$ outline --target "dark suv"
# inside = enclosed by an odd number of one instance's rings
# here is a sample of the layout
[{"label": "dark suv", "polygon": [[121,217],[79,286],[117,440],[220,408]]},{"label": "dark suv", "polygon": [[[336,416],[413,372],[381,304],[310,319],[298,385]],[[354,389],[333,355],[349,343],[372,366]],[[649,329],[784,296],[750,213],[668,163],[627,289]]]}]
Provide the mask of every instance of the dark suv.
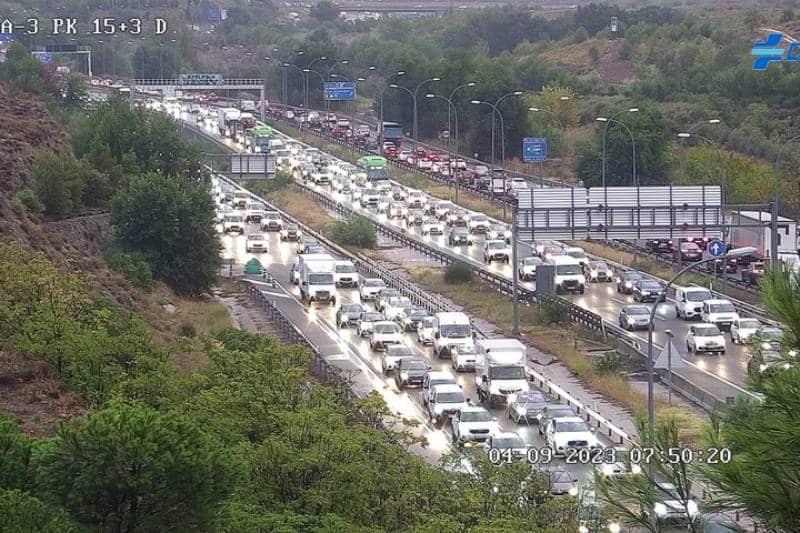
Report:
[{"label": "dark suv", "polygon": [[401,389],[408,386],[422,386],[423,381],[426,374],[429,370],[429,368],[425,361],[420,358],[415,357],[411,358],[403,358],[399,360],[394,375],[397,386]]}]

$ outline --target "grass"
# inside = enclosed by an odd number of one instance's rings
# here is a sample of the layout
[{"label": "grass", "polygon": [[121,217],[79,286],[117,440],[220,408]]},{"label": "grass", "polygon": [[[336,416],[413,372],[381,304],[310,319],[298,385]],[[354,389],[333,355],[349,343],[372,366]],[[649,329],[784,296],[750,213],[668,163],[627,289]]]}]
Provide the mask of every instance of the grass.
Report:
[{"label": "grass", "polygon": [[[625,375],[599,372],[592,366],[592,361],[580,348],[582,340],[593,337],[592,332],[584,334],[575,328],[542,324],[535,307],[520,306],[520,330],[532,346],[557,358],[587,387],[628,410],[636,416],[646,416],[647,404],[645,395],[632,388]],[[442,271],[426,267],[414,267],[408,269],[412,280],[433,292],[439,293],[461,306],[470,314],[491,323],[501,330],[509,336],[513,310],[509,299],[484,282],[478,281],[457,285],[444,283]],[[704,420],[685,408],[656,399],[656,417],[661,418],[675,418],[681,431],[681,439],[688,445],[699,444]]]}]

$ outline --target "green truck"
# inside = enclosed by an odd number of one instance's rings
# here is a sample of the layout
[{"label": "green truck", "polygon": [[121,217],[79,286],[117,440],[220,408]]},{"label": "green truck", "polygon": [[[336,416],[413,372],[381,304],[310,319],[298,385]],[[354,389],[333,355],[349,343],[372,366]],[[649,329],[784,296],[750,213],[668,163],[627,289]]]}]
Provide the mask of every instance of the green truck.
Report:
[{"label": "green truck", "polygon": [[248,145],[251,153],[267,153],[269,150],[269,141],[272,135],[272,129],[271,127],[259,122],[250,132],[248,139]]},{"label": "green truck", "polygon": [[387,160],[383,157],[374,155],[370,155],[359,158],[357,162],[358,166],[366,173],[368,182],[374,182],[389,179],[388,165]]}]

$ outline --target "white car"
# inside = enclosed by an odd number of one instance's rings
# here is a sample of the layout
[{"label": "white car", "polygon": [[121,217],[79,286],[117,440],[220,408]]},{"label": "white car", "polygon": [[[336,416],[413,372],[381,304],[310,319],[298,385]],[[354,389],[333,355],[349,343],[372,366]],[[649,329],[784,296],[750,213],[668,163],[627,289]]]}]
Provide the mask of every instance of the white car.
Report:
[{"label": "white car", "polygon": [[474,371],[477,363],[477,353],[474,344],[464,344],[462,345],[454,346],[451,352],[451,366],[455,372],[470,371]]},{"label": "white car", "polygon": [[384,307],[383,311],[387,318],[387,320],[397,320],[403,313],[405,308],[413,305],[409,297],[402,296],[394,297],[389,300],[387,305]]},{"label": "white car", "polygon": [[510,228],[503,224],[492,224],[486,233],[486,240],[505,240],[509,241],[512,237],[512,232]]},{"label": "white car", "polygon": [[279,212],[275,211],[267,211],[263,213],[260,222],[262,231],[280,231],[283,227],[285,225]]},{"label": "white car", "polygon": [[427,409],[430,419],[437,425],[442,425],[446,420],[454,417],[457,412],[468,406],[464,393],[459,385],[455,384],[442,384],[432,388],[427,405]]},{"label": "white car", "polygon": [[585,252],[582,248],[578,247],[567,247],[565,250],[565,255],[572,257],[578,261],[582,268],[588,265],[589,259]]},{"label": "white car", "polygon": [[486,408],[478,406],[467,406],[456,413],[451,420],[452,437],[454,442],[461,444],[465,442],[483,442],[487,440],[491,434],[498,432],[499,429],[497,421]]},{"label": "white car", "polygon": [[603,446],[588,425],[582,418],[576,416],[574,417],[566,417],[549,420],[544,433],[546,443],[551,449],[555,456],[561,456],[566,454],[568,450],[579,449],[587,449],[591,455],[595,455],[603,450]]},{"label": "white car", "polygon": [[364,337],[370,334],[375,323],[387,321],[386,320],[385,316],[381,313],[373,311],[364,312],[357,323],[357,332],[360,337]]},{"label": "white car", "polygon": [[298,241],[302,239],[302,233],[297,224],[289,223],[282,227],[279,232],[281,242],[282,241]]},{"label": "white car", "polygon": [[509,246],[505,240],[487,240],[484,245],[483,259],[485,263],[491,264],[492,261],[502,261],[508,263],[510,260],[512,252],[510,245]]},{"label": "white car", "polygon": [[440,201],[436,206],[434,212],[434,216],[438,219],[443,220],[447,215],[447,214],[456,209],[456,205],[451,202],[447,201]]},{"label": "white car", "polygon": [[747,342],[751,336],[757,333],[757,331],[763,326],[759,320],[752,318],[740,318],[733,322],[730,330],[731,340],[733,344],[743,344]]},{"label": "white car", "polygon": [[423,221],[423,223],[420,230],[422,235],[444,235],[444,224],[438,221],[439,220],[430,219],[429,220]]},{"label": "white car", "polygon": [[[488,454],[492,461],[498,461],[502,463],[512,459],[522,460],[526,458],[528,449],[522,437],[518,434],[514,432],[505,432],[499,431],[491,434],[486,442],[485,452]],[[499,450],[499,454],[495,455],[491,450]]]},{"label": "white car", "polygon": [[242,216],[236,215],[229,215],[225,217],[223,224],[224,233],[237,232],[240,234],[244,234],[245,228],[245,224]]},{"label": "white car", "polygon": [[[397,345],[389,346],[384,352],[381,357],[381,365],[383,374],[387,376],[390,371],[394,371],[397,367],[399,360],[406,358],[415,358],[414,354],[411,349],[398,343]],[[379,327],[381,323],[379,323],[374,326]]]},{"label": "white car", "polygon": [[410,191],[406,199],[406,203],[410,209],[423,209],[427,200],[426,196],[423,192],[419,191]]},{"label": "white car", "polygon": [[370,336],[370,348],[374,351],[384,349],[393,344],[400,344],[402,341],[402,331],[399,325],[394,322],[388,321],[374,323]]},{"label": "white car", "polygon": [[532,255],[531,257],[527,257],[519,261],[518,268],[518,280],[526,281],[536,280],[536,267],[544,263],[541,259]]},{"label": "white car", "polygon": [[429,371],[423,379],[422,390],[422,397],[423,405],[427,405],[433,393],[433,390],[436,386],[449,384],[453,385],[457,385],[457,382],[455,378],[451,373],[444,371]]},{"label": "white car", "polygon": [[365,278],[359,285],[359,294],[362,301],[374,300],[382,289],[386,288],[385,282],[379,278]]},{"label": "white car", "polygon": [[732,324],[740,318],[734,306],[730,301],[723,299],[713,299],[702,302],[701,319],[704,322],[714,324],[722,330],[729,330]]},{"label": "white car", "polygon": [[485,214],[479,213],[475,213],[470,216],[467,226],[470,233],[485,233],[489,230],[490,222],[488,218]]},{"label": "white car", "polygon": [[417,339],[420,344],[432,346],[435,332],[435,317],[425,317],[417,324]]},{"label": "white car", "polygon": [[352,262],[348,260],[344,260],[342,261],[336,261],[334,265],[334,280],[337,288],[344,287],[358,287],[358,275]]},{"label": "white car", "polygon": [[262,252],[266,253],[268,250],[268,244],[266,240],[262,234],[258,233],[252,233],[247,236],[245,247],[247,252]]},{"label": "white car", "polygon": [[659,523],[686,523],[694,521],[699,511],[696,501],[690,496],[687,498],[681,497],[676,487],[670,483],[656,482],[656,493],[660,494],[660,500],[654,503],[652,510],[646,510],[648,514],[652,512]]},{"label": "white car", "polygon": [[694,353],[707,352],[724,354],[726,350],[726,344],[725,337],[716,325],[712,324],[701,324],[691,326],[686,339],[687,350],[690,354]]},{"label": "white car", "polygon": [[387,215],[390,218],[402,218],[407,211],[405,203],[401,201],[393,201],[389,203]]}]

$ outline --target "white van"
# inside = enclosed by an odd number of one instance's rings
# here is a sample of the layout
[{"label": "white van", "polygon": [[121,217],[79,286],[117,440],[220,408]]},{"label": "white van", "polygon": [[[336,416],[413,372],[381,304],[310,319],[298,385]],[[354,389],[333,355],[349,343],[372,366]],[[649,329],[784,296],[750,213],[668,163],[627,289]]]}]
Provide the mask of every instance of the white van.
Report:
[{"label": "white van", "polygon": [[692,320],[701,316],[703,302],[713,299],[713,297],[709,289],[698,286],[687,286],[685,287],[676,287],[675,292],[676,312],[678,317],[684,320]]},{"label": "white van", "polygon": [[470,319],[465,313],[459,312],[440,312],[435,314],[435,326],[433,344],[433,352],[436,357],[440,358],[444,355],[451,356],[451,348],[458,348],[465,345],[474,346],[472,325]]},{"label": "white van", "polygon": [[713,299],[702,302],[701,318],[703,322],[715,324],[719,329],[725,331],[730,330],[732,324],[740,318],[734,306],[729,300],[721,299]]},{"label": "white van", "polygon": [[358,274],[352,262],[348,260],[336,260],[334,268],[334,276],[336,287],[358,287]]},{"label": "white van", "polygon": [[546,262],[555,266],[554,284],[556,288],[556,292],[570,292],[583,294],[585,278],[579,260],[571,256],[564,255],[560,256],[553,256]]},{"label": "white van", "polygon": [[327,253],[314,253],[310,254],[300,254],[294,263],[290,268],[290,281],[294,284],[300,284],[300,273],[304,264],[311,262],[327,262],[332,263],[335,261],[334,257]]},{"label": "white van", "polygon": [[285,149],[285,145],[282,139],[273,139],[275,138],[268,140],[268,144],[269,152],[272,153],[277,150]]},{"label": "white van", "polygon": [[310,303],[314,301],[335,304],[336,300],[336,291],[334,279],[334,261],[314,261],[312,262],[304,262],[300,267],[300,287],[301,299],[305,302]]}]

